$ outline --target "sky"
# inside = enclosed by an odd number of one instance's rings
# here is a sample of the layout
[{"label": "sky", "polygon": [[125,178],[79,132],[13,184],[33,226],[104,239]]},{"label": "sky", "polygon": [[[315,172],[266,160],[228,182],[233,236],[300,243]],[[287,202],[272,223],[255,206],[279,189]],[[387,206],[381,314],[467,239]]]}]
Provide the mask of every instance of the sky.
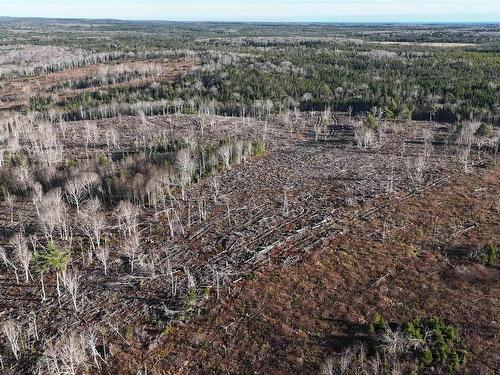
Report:
[{"label": "sky", "polygon": [[500,23],[500,0],[249,0],[97,0],[0,0],[0,16],[64,18],[107,18],[131,20],[211,21],[327,22],[491,22]]}]

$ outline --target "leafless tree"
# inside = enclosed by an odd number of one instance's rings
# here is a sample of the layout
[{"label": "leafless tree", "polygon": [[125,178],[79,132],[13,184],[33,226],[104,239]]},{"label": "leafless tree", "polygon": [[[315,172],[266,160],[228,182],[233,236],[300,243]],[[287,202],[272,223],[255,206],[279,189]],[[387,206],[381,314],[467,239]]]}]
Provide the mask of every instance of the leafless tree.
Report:
[{"label": "leafless tree", "polygon": [[287,194],[287,190],[285,188],[284,193],[283,203],[282,210],[282,214],[284,217],[288,217],[289,215],[289,203]]},{"label": "leafless tree", "polygon": [[190,150],[186,148],[179,151],[176,156],[176,161],[178,172],[178,182],[181,188],[182,200],[185,200],[185,191],[186,187],[190,185],[192,180],[196,165],[192,157]]},{"label": "leafless tree", "polygon": [[46,193],[41,200],[38,219],[41,227],[45,235],[48,239],[53,239],[55,229],[59,232],[59,237],[68,240],[71,235],[71,228],[69,224],[68,211],[67,207],[62,198],[62,192],[60,188],[55,188]]},{"label": "leafless tree", "polygon": [[153,177],[148,180],[145,187],[145,191],[147,195],[148,205],[154,207],[156,214],[158,210],[158,205],[162,202],[164,202],[166,197],[165,194],[166,189],[164,187],[161,181],[153,176]]},{"label": "leafless tree", "polygon": [[70,334],[59,339],[55,345],[51,345],[46,348],[45,355],[48,360],[48,365],[52,372],[59,374],[76,375],[81,368],[85,363],[87,359],[87,354],[84,347],[82,337],[78,333],[72,332]]},{"label": "leafless tree", "polygon": [[7,339],[10,348],[16,360],[18,360],[20,355],[21,347],[20,348],[21,330],[19,325],[16,321],[9,320],[2,325],[2,330]]},{"label": "leafless tree", "polygon": [[130,236],[126,238],[126,241],[123,250],[124,255],[129,259],[131,273],[135,272],[134,271],[135,262],[139,253],[140,247],[140,236],[138,232],[133,232]]},{"label": "leafless tree", "polygon": [[0,246],[0,258],[6,267],[11,267],[14,271],[16,279],[16,282],[19,283],[19,277],[17,272],[17,268],[14,263],[9,260],[5,249],[4,247]]},{"label": "leafless tree", "polygon": [[23,164],[12,169],[12,173],[14,181],[15,186],[18,191],[22,193],[26,193],[30,188],[33,182],[32,174],[28,166]]},{"label": "leafless tree", "polygon": [[84,336],[84,346],[90,349],[90,353],[94,361],[95,366],[99,369],[101,369],[101,362],[107,364],[106,362],[97,349],[98,345],[98,334],[96,328],[90,328]]},{"label": "leafless tree", "polygon": [[244,145],[243,141],[239,140],[235,142],[233,150],[233,155],[235,164],[240,164],[241,162],[243,157]]},{"label": "leafless tree", "polygon": [[373,143],[375,138],[372,130],[362,125],[357,125],[359,126],[355,126],[354,131],[355,139],[358,146],[358,147],[365,148],[369,147]]},{"label": "leafless tree", "polygon": [[318,117],[314,124],[313,129],[314,127],[315,141],[318,141],[320,136],[323,132],[324,130],[324,126],[323,124],[324,122],[322,117]]},{"label": "leafless tree", "polygon": [[65,193],[68,201],[75,204],[78,214],[80,205],[82,204],[84,200],[90,196],[93,188],[98,185],[99,181],[99,176],[95,173],[88,172],[74,177],[65,183]]},{"label": "leafless tree", "polygon": [[105,134],[105,139],[108,149],[111,147],[115,148],[113,149],[118,149],[119,147],[119,137],[115,130],[113,129],[109,129]]},{"label": "leafless tree", "polygon": [[210,186],[212,189],[212,196],[214,203],[216,203],[220,193],[219,184],[219,179],[215,176],[213,176],[210,181]]},{"label": "leafless tree", "polygon": [[407,160],[407,170],[410,178],[414,185],[418,187],[422,185],[424,178],[424,174],[426,167],[426,160],[424,156],[420,156],[412,160]]},{"label": "leafless tree", "polygon": [[204,196],[200,196],[198,200],[198,218],[201,223],[207,219],[207,209],[206,205],[205,198]]},{"label": "leafless tree", "polygon": [[220,147],[218,151],[220,157],[225,167],[225,168],[230,169],[231,155],[231,153],[232,149],[230,144],[225,144],[221,146]]},{"label": "leafless tree", "polygon": [[80,222],[80,226],[91,242],[93,248],[101,248],[101,243],[102,233],[106,225],[106,221],[104,213],[101,210],[101,204],[98,198],[94,198],[86,202],[79,214]]},{"label": "leafless tree", "polygon": [[224,201],[226,206],[227,214],[228,224],[230,225],[232,224],[231,219],[231,212],[229,202],[229,197],[226,195],[225,195],[222,197]]},{"label": "leafless tree", "polygon": [[34,127],[36,131],[28,133],[28,142],[30,145],[31,154],[39,161],[43,161],[46,166],[53,166],[62,160],[62,147],[59,141],[58,135],[54,128],[53,123],[45,121],[43,122],[37,122]]},{"label": "leafless tree", "polygon": [[43,195],[43,189],[42,185],[38,182],[35,182],[32,187],[32,193],[31,198],[37,214],[37,216],[40,216],[40,206]]},{"label": "leafless tree", "polygon": [[433,136],[432,129],[426,128],[424,128],[422,132],[422,137],[424,141],[424,153],[425,157],[429,157],[431,153],[432,147]]},{"label": "leafless tree", "polygon": [[4,199],[9,211],[10,217],[10,222],[12,223],[14,220],[14,206],[16,198],[16,196],[7,192],[6,191],[5,197]]},{"label": "leafless tree", "polygon": [[108,266],[107,266],[109,258],[110,252],[108,245],[107,245],[105,241],[105,245],[97,249],[97,251],[96,255],[99,260],[102,264],[104,269],[104,274],[107,275],[108,270]]},{"label": "leafless tree", "polygon": [[67,123],[60,118],[58,123],[59,125],[60,131],[62,135],[63,138],[67,137],[66,136]]},{"label": "leafless tree", "polygon": [[252,141],[248,140],[249,141],[245,142],[242,154],[242,158],[243,162],[244,162],[248,161],[251,157],[253,152],[253,146]]},{"label": "leafless tree", "polygon": [[404,332],[400,330],[392,330],[389,326],[385,331],[381,338],[381,343],[389,355],[399,355],[408,351],[417,349],[421,348],[421,341],[418,339],[410,336]]},{"label": "leafless tree", "polygon": [[180,228],[179,229],[183,235],[184,233],[184,229],[182,225],[182,223],[179,216],[174,208],[169,208],[171,209],[166,210],[168,224],[169,226],[171,237],[173,238],[175,234],[176,228]]},{"label": "leafless tree", "polygon": [[466,145],[466,146],[458,150],[459,156],[458,154],[458,159],[465,173],[469,173],[470,171],[470,162],[471,158],[470,157],[471,151],[471,147],[470,145]]},{"label": "leafless tree", "polygon": [[391,170],[388,176],[385,188],[385,190],[387,194],[390,194],[394,193],[395,189],[394,167],[394,160],[391,160],[391,164],[390,166]]},{"label": "leafless tree", "polygon": [[118,226],[122,231],[124,236],[130,236],[138,231],[138,222],[139,210],[137,206],[128,201],[120,201],[115,211],[115,215],[118,220]]},{"label": "leafless tree", "polygon": [[194,277],[190,271],[187,267],[184,267],[184,271],[186,275],[187,287],[188,289],[195,288],[196,286],[196,282]]},{"label": "leafless tree", "polygon": [[32,310],[28,315],[29,320],[28,323],[28,328],[27,333],[28,337],[33,337],[37,342],[40,338],[38,332],[38,326],[37,322],[36,313]]},{"label": "leafless tree", "polygon": [[14,253],[18,261],[21,265],[24,270],[25,276],[25,283],[28,283],[29,279],[30,279],[31,275],[29,268],[33,255],[33,253],[29,250],[26,238],[20,233],[16,233],[11,240],[11,243],[14,248]]},{"label": "leafless tree", "polygon": [[88,148],[90,144],[94,145],[96,142],[98,138],[97,124],[94,122],[85,122],[85,126],[86,144],[86,151]]},{"label": "leafless tree", "polygon": [[80,275],[75,271],[67,271],[62,273],[62,281],[64,286],[69,293],[71,297],[75,311],[79,311],[78,304],[78,293],[80,281]]}]

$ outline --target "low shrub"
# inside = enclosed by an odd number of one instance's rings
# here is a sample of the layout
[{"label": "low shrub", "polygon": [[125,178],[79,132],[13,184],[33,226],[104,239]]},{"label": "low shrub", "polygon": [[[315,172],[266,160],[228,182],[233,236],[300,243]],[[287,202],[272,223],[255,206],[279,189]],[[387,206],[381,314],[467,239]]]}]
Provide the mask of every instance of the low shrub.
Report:
[{"label": "low shrub", "polygon": [[465,365],[469,357],[469,353],[461,340],[458,330],[453,326],[445,323],[440,319],[436,317],[430,317],[423,319],[416,319],[407,323],[405,331],[411,337],[416,338],[420,343],[420,347],[416,350],[418,365],[421,368],[432,367],[437,369],[441,368],[449,373],[453,373],[459,370],[461,366]]},{"label": "low shrub", "polygon": [[496,265],[497,261],[497,246],[493,244],[489,244],[481,249],[470,254],[469,257],[472,260],[480,263],[487,266],[492,267]]},{"label": "low shrub", "polygon": [[328,374],[342,374],[349,375],[360,374],[373,375],[398,373],[415,375],[432,374],[453,374],[460,370],[467,362],[470,355],[460,336],[457,328],[436,317],[429,317],[422,319],[414,319],[402,325],[389,324],[379,313],[375,313],[368,327],[368,335],[365,342],[359,343],[348,347],[341,352],[328,359],[324,366],[323,373]]}]

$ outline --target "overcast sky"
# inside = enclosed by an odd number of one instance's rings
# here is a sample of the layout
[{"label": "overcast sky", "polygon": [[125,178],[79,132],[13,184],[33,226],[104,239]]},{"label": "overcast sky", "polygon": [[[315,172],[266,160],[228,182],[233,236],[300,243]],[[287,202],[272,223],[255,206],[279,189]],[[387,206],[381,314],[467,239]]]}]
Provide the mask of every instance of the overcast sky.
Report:
[{"label": "overcast sky", "polygon": [[105,18],[147,20],[220,21],[276,21],[359,22],[385,22],[389,21],[412,22],[500,22],[500,0],[134,0],[0,0],[0,16],[86,18]]}]

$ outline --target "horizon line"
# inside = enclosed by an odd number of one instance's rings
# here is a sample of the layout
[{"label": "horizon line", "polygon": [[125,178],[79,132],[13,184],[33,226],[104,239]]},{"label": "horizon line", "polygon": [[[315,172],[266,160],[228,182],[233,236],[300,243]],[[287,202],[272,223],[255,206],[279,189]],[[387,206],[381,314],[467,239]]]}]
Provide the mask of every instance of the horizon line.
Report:
[{"label": "horizon line", "polygon": [[217,23],[240,24],[321,24],[359,25],[382,24],[432,25],[470,25],[474,24],[493,25],[500,25],[500,20],[450,20],[446,21],[418,20],[369,20],[358,21],[316,20],[252,20],[208,19],[204,20],[188,19],[184,20],[178,19],[174,19],[124,18],[114,18],[104,17],[100,18],[78,17],[48,17],[26,16],[4,16],[0,15],[0,20],[5,19],[16,19],[50,20],[105,21],[134,22],[159,22],[182,23]]}]

